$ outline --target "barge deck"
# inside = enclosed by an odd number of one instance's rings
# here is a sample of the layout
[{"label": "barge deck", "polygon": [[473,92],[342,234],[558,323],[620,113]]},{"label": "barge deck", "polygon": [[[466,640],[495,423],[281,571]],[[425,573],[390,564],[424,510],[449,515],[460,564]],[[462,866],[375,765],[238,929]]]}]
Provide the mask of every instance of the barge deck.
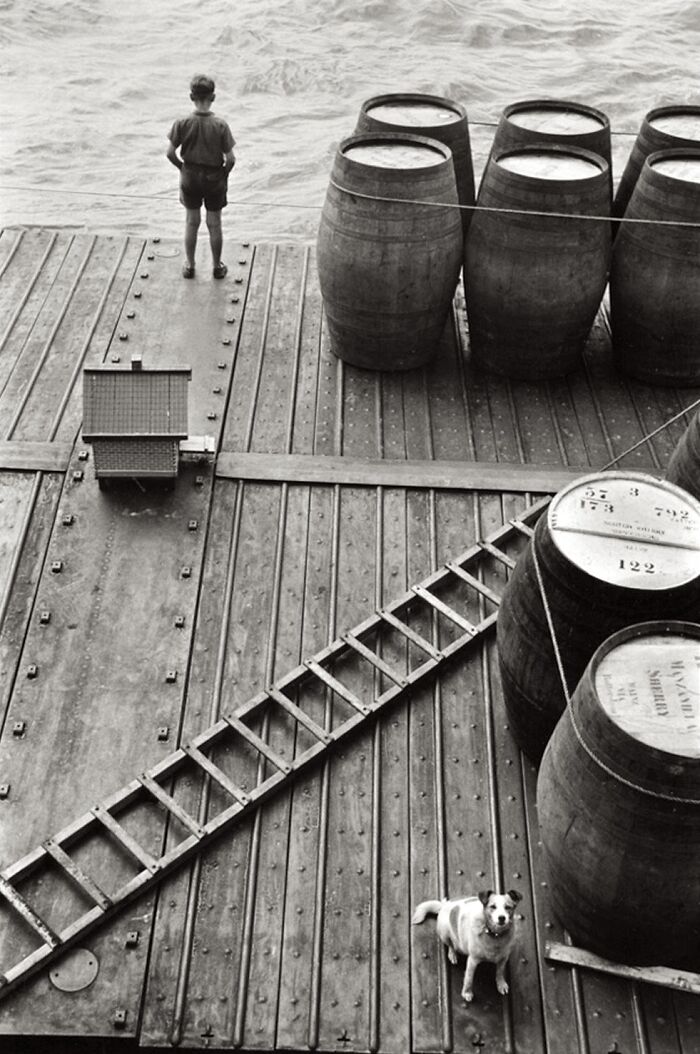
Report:
[{"label": "barge deck", "polygon": [[[661,475],[688,421],[682,418],[635,446],[700,396],[700,389],[649,388],[615,373],[605,305],[593,326],[582,371],[554,383],[508,382],[470,368],[464,299],[459,293],[435,363],[411,373],[367,372],[344,365],[329,352],[312,247],[296,244],[228,244],[228,279],[181,281],[179,245],[33,228],[0,236],[0,710],[0,866],[6,868],[99,802],[469,547],[578,475],[610,464]],[[91,935],[86,947],[99,969],[88,984],[80,966],[41,972],[0,1002],[3,1050],[28,1051],[31,1037],[58,1050],[184,1047],[213,1049],[556,1054],[695,1054],[700,1044],[700,996],[547,960],[545,943],[566,939],[551,911],[541,870],[533,766],[519,753],[508,731],[498,677],[494,633],[469,652],[258,808],[250,818]],[[189,366],[189,434],[215,436],[217,461],[183,464],[173,490],[124,483],[98,489],[89,447],[80,437],[83,367],[128,360],[136,353],[147,367]],[[461,971],[447,965],[430,924],[411,927],[412,907],[420,900],[502,886],[522,891],[519,946],[510,966],[511,995],[501,999],[485,966],[469,1007],[460,1000]],[[109,891],[129,873],[127,860],[101,844],[84,847],[81,863]],[[59,927],[75,907],[76,893],[52,876],[25,883]],[[26,935],[5,912],[0,937],[3,961],[15,961]],[[132,833],[154,850],[154,819],[146,808],[135,816]],[[232,761],[241,780],[254,782],[258,757],[246,747]],[[328,688],[309,704],[321,722],[340,704]],[[493,557],[483,579],[498,593],[508,566]],[[411,649],[391,641],[384,656],[409,666]],[[193,782],[188,792],[194,812],[212,807]],[[422,630],[442,647],[447,629],[435,620]],[[261,729],[274,747],[284,731],[273,722]],[[350,668],[347,683],[363,689]]]}]

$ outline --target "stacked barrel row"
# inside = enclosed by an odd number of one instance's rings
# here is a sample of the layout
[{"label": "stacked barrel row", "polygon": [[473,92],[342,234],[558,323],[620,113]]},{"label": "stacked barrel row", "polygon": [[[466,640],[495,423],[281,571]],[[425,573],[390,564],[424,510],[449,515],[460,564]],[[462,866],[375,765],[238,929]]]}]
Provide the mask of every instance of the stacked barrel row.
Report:
[{"label": "stacked barrel row", "polygon": [[460,273],[463,268],[471,353],[474,366],[527,381],[562,376],[580,367],[584,347],[609,278],[610,282],[612,343],[619,370],[649,383],[683,386],[700,384],[700,107],[678,106],[652,110],[644,119],[613,201],[610,122],[594,107],[554,100],[531,100],[504,108],[476,196],[467,115],[463,106],[449,99],[421,94],[394,94],[371,98],[362,105],[353,136],[341,143],[335,158],[318,236],[318,268],[333,352],[350,364],[377,369],[406,369],[427,364],[438,349]]},{"label": "stacked barrel row", "polygon": [[[363,105],[355,133],[338,149],[319,232],[318,265],[332,348],[345,362],[376,369],[406,369],[426,363],[436,354],[463,267],[472,361],[508,377],[532,379],[560,376],[576,369],[609,278],[614,355],[623,372],[651,383],[700,384],[700,297],[694,294],[700,262],[700,108],[682,107],[653,112],[645,120],[613,203],[609,120],[592,107],[538,100],[505,108],[476,196],[465,111],[449,100],[423,96],[382,96]],[[553,905],[574,941],[619,962],[697,966],[700,961],[700,491],[700,417],[695,418],[669,466],[666,482],[639,473],[605,472],[577,480],[555,497],[512,573],[498,610],[497,637],[500,674],[511,731],[523,751],[540,767],[537,798],[544,857]]]},{"label": "stacked barrel row", "polygon": [[[554,907],[574,941],[610,959],[638,964],[698,967],[700,956],[700,501],[681,487],[642,473],[610,471],[579,478],[554,497],[506,585],[497,620],[498,661],[509,726],[520,747],[539,768],[537,791],[538,816],[549,888]],[[677,894],[660,913],[656,908],[670,886]]]}]

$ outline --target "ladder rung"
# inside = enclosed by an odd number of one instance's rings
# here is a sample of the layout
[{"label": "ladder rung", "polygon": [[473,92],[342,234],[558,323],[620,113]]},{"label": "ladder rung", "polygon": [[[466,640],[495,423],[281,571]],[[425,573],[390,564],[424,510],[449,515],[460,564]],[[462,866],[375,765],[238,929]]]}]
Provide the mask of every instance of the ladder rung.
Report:
[{"label": "ladder rung", "polygon": [[242,805],[248,804],[250,800],[249,795],[233,783],[225,773],[206,756],[203,752],[193,745],[184,745],[182,749],[192,761],[198,765],[232,797]]},{"label": "ladder rung", "polygon": [[475,626],[452,608],[441,600],[428,590],[419,585],[415,585],[412,590],[415,594],[429,604],[467,632],[475,634],[477,631]]},{"label": "ladder rung", "polygon": [[515,562],[513,559],[490,543],[479,539],[477,543],[480,548],[491,555],[511,569],[515,567]]},{"label": "ladder rung", "polygon": [[158,869],[158,862],[145,850],[136,841],[123,827],[108,810],[98,805],[89,811],[102,823],[105,827],[130,855],[150,872],[155,873]]},{"label": "ladder rung", "polygon": [[282,692],[272,687],[266,691],[272,700],[273,700],[284,709],[295,719],[307,729],[313,736],[325,744],[329,744],[333,738],[329,733],[314,721],[299,707]]},{"label": "ladder rung", "polygon": [[501,598],[483,582],[473,576],[457,563],[449,562],[446,566],[457,576],[496,605],[500,604]]},{"label": "ladder rung", "polygon": [[163,805],[167,811],[177,818],[195,837],[201,838],[204,832],[202,826],[183,808],[179,805],[171,795],[167,793],[159,783],[147,774],[143,773],[137,778],[147,791]]},{"label": "ladder rung", "polygon": [[366,715],[370,712],[370,708],[318,663],[313,660],[308,660],[303,664],[337,694],[352,706],[359,712]]},{"label": "ladder rung", "polygon": [[359,638],[348,632],[342,636],[342,640],[344,641],[360,655],[374,666],[396,684],[402,687],[407,684],[407,680],[405,676],[399,674],[395,671],[378,655],[364,644]]},{"label": "ladder rung", "polygon": [[516,530],[530,538],[534,536],[535,530],[518,518],[512,518],[509,522]]},{"label": "ladder rung", "polygon": [[52,839],[49,839],[43,843],[43,847],[52,858],[69,876],[80,889],[100,908],[105,912],[112,904],[112,900],[102,890],[65,851],[59,843]]},{"label": "ladder rung", "polygon": [[413,629],[396,617],[393,613],[386,609],[383,609],[378,612],[381,618],[401,633],[413,643],[436,661],[442,659],[442,654],[440,650],[435,647]]},{"label": "ladder rung", "polygon": [[291,765],[283,759],[258,735],[240,720],[234,716],[225,716],[224,719],[231,727],[235,731],[250,743],[257,751],[265,756],[276,768],[285,773],[291,772]]},{"label": "ladder rung", "polygon": [[61,944],[60,938],[51,929],[36,913],[12,885],[0,876],[0,893],[14,909],[31,927],[41,938],[44,943],[53,949]]}]

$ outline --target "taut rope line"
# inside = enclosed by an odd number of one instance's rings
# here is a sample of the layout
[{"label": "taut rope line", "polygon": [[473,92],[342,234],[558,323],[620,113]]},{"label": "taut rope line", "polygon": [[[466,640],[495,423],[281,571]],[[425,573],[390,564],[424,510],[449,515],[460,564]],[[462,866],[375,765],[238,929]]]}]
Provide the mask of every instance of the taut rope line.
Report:
[{"label": "taut rope line", "polygon": [[566,702],[566,707],[573,730],[578,742],[585,752],[598,767],[615,780],[635,791],[656,799],[681,804],[700,806],[700,799],[687,798],[670,795],[643,787],[611,769],[586,742],[578,726],[573,710],[571,697],[566,678],[551,611],[544,586],[534,536],[531,543],[534,566],[560,678]]},{"label": "taut rope line", "polygon": [[[350,196],[370,201],[410,205],[517,216],[532,216],[570,220],[636,225],[647,225],[696,229],[700,229],[700,222],[675,220],[650,219],[544,211],[531,209],[517,209],[434,201],[367,194],[344,187],[332,179],[328,182],[338,190]],[[168,203],[178,199],[161,194],[140,194],[124,192],[77,190],[70,188],[4,184],[0,186],[0,191],[9,190],[44,194],[114,198],[125,200],[150,200]],[[294,201],[276,201],[264,200],[242,201],[229,198],[229,204],[239,208],[288,208],[321,211],[324,206]]]}]

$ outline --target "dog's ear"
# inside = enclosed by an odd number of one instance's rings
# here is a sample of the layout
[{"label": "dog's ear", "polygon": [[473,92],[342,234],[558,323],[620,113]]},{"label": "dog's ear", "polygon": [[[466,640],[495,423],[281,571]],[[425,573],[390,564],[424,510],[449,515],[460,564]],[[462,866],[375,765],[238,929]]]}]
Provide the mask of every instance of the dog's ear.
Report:
[{"label": "dog's ear", "polygon": [[509,890],[507,894],[515,904],[522,900],[522,895],[516,890]]},{"label": "dog's ear", "polygon": [[485,907],[488,903],[489,899],[493,893],[492,889],[485,891],[480,891],[477,896]]}]

